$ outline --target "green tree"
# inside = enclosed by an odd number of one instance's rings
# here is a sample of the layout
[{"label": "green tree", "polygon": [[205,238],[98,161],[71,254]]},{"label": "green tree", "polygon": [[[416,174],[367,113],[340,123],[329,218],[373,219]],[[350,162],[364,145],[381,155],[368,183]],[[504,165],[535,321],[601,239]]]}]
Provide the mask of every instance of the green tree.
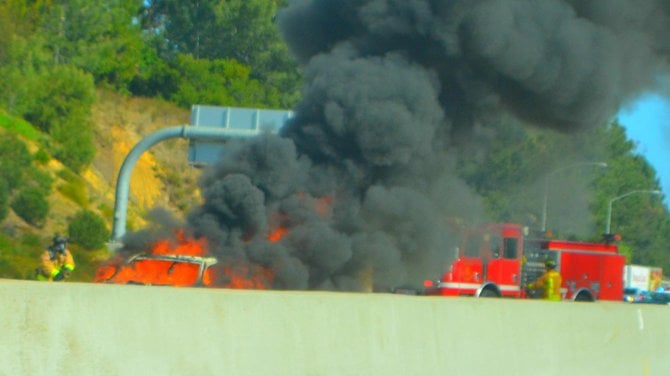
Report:
[{"label": "green tree", "polygon": [[11,207],[17,215],[33,226],[40,227],[43,225],[49,210],[49,203],[44,195],[44,193],[39,187],[28,187],[21,190],[11,203]]},{"label": "green tree", "polygon": [[[138,73],[130,83],[129,88],[130,92],[137,96],[154,97],[168,99],[178,89],[174,78],[179,73],[170,65],[168,60],[162,58],[158,52],[160,48],[157,45],[160,44],[158,39],[152,36],[147,45],[142,49],[140,66],[138,70]],[[151,46],[152,41],[156,46]]]},{"label": "green tree", "polygon": [[218,59],[212,60],[196,59],[188,55],[179,54],[177,61],[176,92],[171,96],[171,100],[185,107],[195,104],[201,103],[219,105],[244,106],[253,107],[279,106],[278,98],[267,93],[259,82],[249,77],[249,68],[231,59]]},{"label": "green tree", "polygon": [[90,110],[95,98],[94,86],[91,76],[84,72],[71,66],[53,66],[38,73],[30,83],[30,98],[25,98],[26,105],[21,114],[30,122],[38,127],[43,131],[50,134],[61,124],[71,122],[83,122],[86,127],[90,126]]},{"label": "green tree", "polygon": [[77,212],[68,225],[68,233],[71,241],[80,245],[84,248],[90,250],[99,249],[103,247],[110,236],[110,232],[107,228],[105,222],[100,216],[89,210],[82,210]]},{"label": "green tree", "polygon": [[[613,202],[610,220],[610,231],[621,236],[621,244],[624,249],[630,250],[630,262],[638,264],[660,266],[669,271],[670,266],[670,250],[666,244],[670,244],[670,214],[664,205],[660,196],[642,193],[630,195]],[[609,169],[598,179],[597,186],[598,204],[594,211],[597,215],[599,229],[604,232],[607,219],[608,204],[613,199],[633,191],[660,190],[660,184],[654,170],[645,158],[635,152],[635,144],[626,137],[625,130],[622,126],[615,122],[603,130],[603,139],[607,144]]]},{"label": "green tree", "polygon": [[4,220],[7,216],[9,208],[9,189],[6,181],[1,179],[0,180],[0,222]]},{"label": "green tree", "polygon": [[144,27],[150,37],[154,39],[152,43],[163,57],[170,60],[178,53],[189,53],[197,59],[233,59],[251,68],[250,77],[261,82],[266,90],[273,90],[280,95],[278,107],[289,108],[295,104],[299,96],[299,87],[300,77],[297,64],[288,51],[273,20],[278,8],[285,1],[265,0],[201,0],[193,2],[186,2],[174,0],[155,0],[146,2],[143,20]]},{"label": "green tree", "polygon": [[7,132],[3,132],[0,138],[0,180],[4,181],[9,192],[22,185],[24,181],[24,173],[26,166],[30,165],[32,158],[24,142],[20,140],[17,136],[12,133]]},{"label": "green tree", "polygon": [[15,36],[12,40],[5,54],[5,59],[0,66],[0,74],[3,78],[0,82],[0,102],[9,113],[20,116],[29,108],[34,105],[31,97],[34,93],[35,87],[41,78],[38,76],[39,72],[51,66],[51,62],[48,53],[44,47],[44,40],[38,36],[34,35],[30,35],[26,37]]},{"label": "green tree", "polygon": [[279,41],[279,35],[273,22],[273,18],[277,12],[277,1],[269,0],[201,0],[189,2],[174,0],[148,0],[144,15],[145,27],[161,31],[171,50],[191,54],[197,58],[232,58],[254,67],[263,60],[263,54]]},{"label": "green tree", "polygon": [[80,172],[88,166],[93,160],[96,154],[96,150],[93,138],[93,133],[88,122],[85,127],[82,123],[68,122],[60,125],[53,134],[58,142],[54,147],[54,155],[66,165],[76,172]]},{"label": "green tree", "polygon": [[15,34],[12,27],[13,23],[13,17],[11,13],[12,10],[7,3],[0,3],[0,62],[5,62],[8,57],[7,52],[9,49],[11,42],[11,37]]},{"label": "green tree", "polygon": [[93,75],[97,83],[110,84],[120,90],[124,90],[137,73],[137,68],[141,59],[142,41],[137,15],[142,6],[142,0],[110,0],[95,2],[84,0],[57,0],[45,3],[42,9],[40,28],[41,33],[46,36],[46,43],[55,64],[73,65]]},{"label": "green tree", "polygon": [[29,121],[53,137],[54,142],[51,147],[51,153],[75,171],[80,171],[90,163],[95,155],[91,117],[91,110],[95,97],[94,85],[91,76],[75,67],[60,65],[44,71],[37,75],[30,84],[32,88],[30,97],[25,99],[22,114]]},{"label": "green tree", "polygon": [[91,75],[71,65],[56,65],[50,60],[43,39],[38,35],[22,38],[18,37],[13,40],[5,65],[0,65],[0,74],[3,78],[0,82],[0,103],[14,115],[23,117],[43,132],[53,137],[48,151],[74,170],[79,171],[91,162],[95,154],[93,139],[92,126],[90,122],[92,105],[95,99],[95,86]]},{"label": "green tree", "polygon": [[53,179],[49,173],[38,168],[33,165],[25,169],[26,173],[26,177],[30,185],[35,187],[42,191],[46,197],[49,195],[52,189]]},{"label": "green tree", "polygon": [[23,38],[34,33],[36,22],[39,18],[39,11],[42,5],[43,1],[5,0],[0,3],[0,64],[5,64],[10,57],[9,50],[18,37],[19,39]]}]

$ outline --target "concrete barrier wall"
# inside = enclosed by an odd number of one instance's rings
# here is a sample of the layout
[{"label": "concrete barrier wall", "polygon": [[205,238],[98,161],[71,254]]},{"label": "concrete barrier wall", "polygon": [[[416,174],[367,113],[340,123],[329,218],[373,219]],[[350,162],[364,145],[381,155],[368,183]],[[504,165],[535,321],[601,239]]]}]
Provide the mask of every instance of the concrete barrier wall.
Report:
[{"label": "concrete barrier wall", "polygon": [[425,297],[384,294],[357,294],[314,292],[279,292],[108,285],[0,280],[0,375],[411,375],[670,375],[670,307],[616,303],[568,303],[491,299]]}]

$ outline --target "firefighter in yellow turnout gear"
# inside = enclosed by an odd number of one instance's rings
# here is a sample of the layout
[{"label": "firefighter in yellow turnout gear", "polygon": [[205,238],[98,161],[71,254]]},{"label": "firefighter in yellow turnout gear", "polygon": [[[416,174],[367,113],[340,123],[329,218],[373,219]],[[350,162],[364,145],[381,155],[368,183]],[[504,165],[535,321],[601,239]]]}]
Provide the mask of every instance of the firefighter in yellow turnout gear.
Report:
[{"label": "firefighter in yellow turnout gear", "polygon": [[561,292],[562,278],[560,274],[556,269],[556,263],[552,260],[546,260],[545,265],[545,273],[533,283],[529,284],[530,289],[541,288],[543,291],[543,298],[552,301],[561,301]]},{"label": "firefighter in yellow turnout gear", "polygon": [[40,265],[37,269],[37,279],[41,281],[60,281],[67,278],[75,267],[74,260],[71,253],[67,247],[67,238],[63,237],[58,234],[56,234],[51,245],[44,251],[40,257]]}]

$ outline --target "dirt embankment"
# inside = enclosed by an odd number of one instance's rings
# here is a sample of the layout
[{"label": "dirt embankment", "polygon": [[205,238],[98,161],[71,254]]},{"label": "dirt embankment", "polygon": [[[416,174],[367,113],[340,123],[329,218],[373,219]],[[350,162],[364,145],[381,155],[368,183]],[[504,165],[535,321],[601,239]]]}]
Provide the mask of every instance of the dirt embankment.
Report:
[{"label": "dirt embankment", "polygon": [[[190,111],[159,100],[124,96],[100,90],[97,103],[93,106],[93,121],[95,125],[95,138],[98,151],[93,164],[82,176],[88,184],[92,201],[99,200],[113,208],[117,177],[120,168],[129,151],[144,137],[157,130],[168,127],[188,124],[190,120]],[[172,209],[176,214],[188,209],[198,201],[198,194],[195,183],[200,171],[187,164],[188,140],[176,139],[159,143],[143,154],[134,168],[130,182],[128,216],[130,227],[141,227],[144,223],[142,217],[148,209],[158,206]]]},{"label": "dirt embankment", "polygon": [[[110,91],[98,90],[97,100],[92,109],[92,118],[96,155],[91,165],[77,176],[56,159],[50,159],[46,164],[37,166],[53,179],[52,191],[49,197],[49,213],[44,223],[37,228],[25,222],[10,209],[6,219],[0,224],[4,233],[14,237],[29,233],[35,234],[48,240],[54,232],[66,232],[70,218],[81,209],[89,209],[101,215],[111,228],[115,201],[117,177],[122,164],[131,149],[146,136],[162,128],[190,124],[190,109],[184,109],[167,102],[155,99],[122,96]],[[188,165],[188,139],[174,139],[159,143],[143,154],[133,170],[130,183],[128,211],[129,229],[140,228],[145,224],[144,217],[148,210],[158,206],[169,209],[178,216],[186,212],[200,201],[196,180],[202,171]],[[37,142],[23,139],[29,150],[34,156],[42,146]]]}]

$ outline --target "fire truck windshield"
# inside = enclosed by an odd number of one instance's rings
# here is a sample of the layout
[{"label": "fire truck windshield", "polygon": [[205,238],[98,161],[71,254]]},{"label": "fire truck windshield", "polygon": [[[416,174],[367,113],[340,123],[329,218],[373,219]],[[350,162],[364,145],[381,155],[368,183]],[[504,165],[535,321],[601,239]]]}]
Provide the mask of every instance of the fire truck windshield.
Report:
[{"label": "fire truck windshield", "polygon": [[474,234],[467,237],[465,243],[464,252],[464,256],[471,257],[479,257],[483,242],[482,236],[478,234]]},{"label": "fire truck windshield", "polygon": [[516,259],[517,257],[518,238],[509,238],[507,237],[503,239],[503,257],[507,259]]},{"label": "fire truck windshield", "polygon": [[501,257],[507,259],[516,259],[518,255],[518,239],[514,237],[507,237],[501,238],[498,234],[484,233],[472,233],[467,235],[464,242],[463,255],[467,257],[484,257],[496,259]]}]

